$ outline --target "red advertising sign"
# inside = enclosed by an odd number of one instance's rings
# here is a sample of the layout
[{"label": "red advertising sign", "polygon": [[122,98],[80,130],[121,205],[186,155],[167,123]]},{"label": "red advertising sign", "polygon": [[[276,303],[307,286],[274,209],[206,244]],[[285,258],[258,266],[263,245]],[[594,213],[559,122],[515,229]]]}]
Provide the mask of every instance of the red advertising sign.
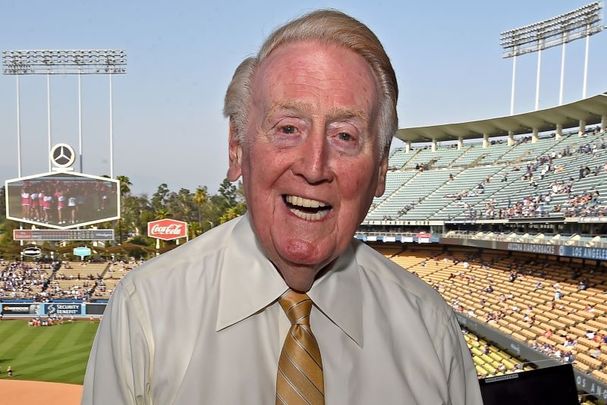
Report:
[{"label": "red advertising sign", "polygon": [[149,222],[147,227],[148,231],[148,236],[153,238],[165,240],[172,240],[186,237],[187,233],[187,223],[185,222],[172,219],[163,219]]}]

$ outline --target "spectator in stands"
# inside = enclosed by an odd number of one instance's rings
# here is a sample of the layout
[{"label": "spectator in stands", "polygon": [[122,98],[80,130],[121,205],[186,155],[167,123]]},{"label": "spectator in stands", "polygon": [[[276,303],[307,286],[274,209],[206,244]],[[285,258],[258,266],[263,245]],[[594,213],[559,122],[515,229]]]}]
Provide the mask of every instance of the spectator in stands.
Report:
[{"label": "spectator in stands", "polygon": [[429,404],[476,405],[482,403],[475,370],[453,312],[430,286],[352,237],[375,197],[383,194],[390,140],[397,128],[395,74],[379,41],[367,27],[341,12],[329,10],[310,13],[276,30],[255,57],[247,58],[237,69],[227,93],[224,111],[229,120],[229,179],[235,181],[242,176],[248,210],[246,215],[227,223],[127,274],[114,293],[94,342],[85,379],[83,404],[156,403],[270,404],[284,397],[309,397],[296,403],[328,404],[401,404],[404,398],[414,398]]},{"label": "spectator in stands", "polygon": [[576,345],[576,341],[570,336],[568,336],[563,344],[563,346],[568,347],[568,348],[573,347]]},{"label": "spectator in stands", "polygon": [[601,351],[601,346],[599,345],[597,345],[589,351],[589,355],[594,358],[597,359],[601,356],[602,352]]}]

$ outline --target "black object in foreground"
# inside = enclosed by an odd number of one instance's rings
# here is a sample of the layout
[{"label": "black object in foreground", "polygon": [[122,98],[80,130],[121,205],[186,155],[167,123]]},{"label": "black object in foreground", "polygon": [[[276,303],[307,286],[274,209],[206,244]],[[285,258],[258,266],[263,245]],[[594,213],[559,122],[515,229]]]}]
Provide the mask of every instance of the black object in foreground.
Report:
[{"label": "black object in foreground", "polygon": [[484,405],[541,405],[545,404],[554,405],[579,405],[573,369],[570,363],[546,368],[486,378],[479,380]]}]

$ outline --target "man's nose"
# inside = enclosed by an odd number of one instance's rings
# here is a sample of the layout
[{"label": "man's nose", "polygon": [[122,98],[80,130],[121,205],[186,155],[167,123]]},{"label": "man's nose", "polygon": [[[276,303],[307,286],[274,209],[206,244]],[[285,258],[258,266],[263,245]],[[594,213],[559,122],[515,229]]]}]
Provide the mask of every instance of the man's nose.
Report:
[{"label": "man's nose", "polygon": [[324,131],[316,131],[308,136],[305,141],[301,146],[299,152],[298,160],[293,169],[294,173],[302,177],[310,184],[316,184],[331,181],[333,177],[330,162],[330,146]]}]

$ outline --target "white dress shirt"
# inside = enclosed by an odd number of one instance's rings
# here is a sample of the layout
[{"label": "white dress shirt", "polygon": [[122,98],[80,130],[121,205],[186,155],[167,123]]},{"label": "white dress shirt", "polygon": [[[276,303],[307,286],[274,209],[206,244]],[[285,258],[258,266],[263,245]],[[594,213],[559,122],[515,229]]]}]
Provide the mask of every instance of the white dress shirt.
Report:
[{"label": "white dress shirt", "polygon": [[[260,249],[246,215],[206,233],[202,236],[131,271],[117,287],[107,308],[92,349],[87,369],[82,403],[104,405],[135,404],[174,405],[189,404],[273,404],[279,355],[290,324],[276,299],[289,288]],[[308,293],[314,303],[311,315],[311,327],[320,347],[324,371],[326,405],[376,404],[471,405],[482,404],[474,366],[452,311],[432,288],[364,244],[353,240],[351,246],[334,264],[331,270],[316,281]]]}]

